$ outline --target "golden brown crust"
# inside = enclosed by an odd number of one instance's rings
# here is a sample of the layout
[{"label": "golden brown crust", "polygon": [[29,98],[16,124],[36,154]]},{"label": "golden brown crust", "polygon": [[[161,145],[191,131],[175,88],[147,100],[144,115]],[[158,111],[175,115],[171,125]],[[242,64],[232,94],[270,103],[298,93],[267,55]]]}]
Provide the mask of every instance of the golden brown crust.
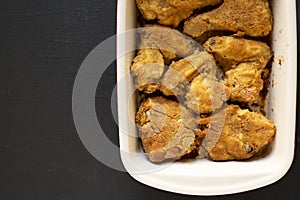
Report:
[{"label": "golden brown crust", "polygon": [[226,108],[226,113],[225,122],[221,132],[220,133],[214,132],[211,133],[216,135],[209,137],[215,139],[215,141],[205,141],[206,144],[210,143],[210,147],[209,145],[205,147],[208,152],[209,156],[212,160],[218,161],[233,160],[241,160],[250,158],[257,154],[260,150],[273,141],[275,134],[275,128],[274,123],[261,114],[240,109],[237,105],[228,105]]},{"label": "golden brown crust", "polygon": [[229,70],[224,74],[226,75],[225,80],[225,85],[229,88],[230,92],[230,98],[232,101],[247,102],[253,102],[259,98],[260,92],[263,88],[263,81],[261,77],[262,71],[256,63],[242,63],[239,65],[234,69]]},{"label": "golden brown crust", "polygon": [[273,54],[269,46],[262,42],[229,36],[220,36],[210,38],[204,45],[204,48],[209,52],[213,54],[216,59],[226,72],[225,75],[225,85],[230,89],[231,97],[230,99],[233,101],[246,102],[251,103],[258,100],[260,97],[260,92],[263,88],[263,84],[262,73],[267,64],[270,60],[272,58]]},{"label": "golden brown crust", "polygon": [[137,5],[144,18],[148,20],[153,20],[157,19],[160,24],[170,26],[177,27],[179,23],[183,20],[188,18],[192,14],[195,9],[199,9],[203,8],[207,6],[214,5],[218,4],[222,2],[222,0],[208,0],[204,1],[194,0],[136,0]]},{"label": "golden brown crust", "polygon": [[184,57],[189,56],[194,53],[194,51],[200,48],[199,44],[195,41],[189,37],[182,33],[177,30],[168,27],[157,25],[146,25],[146,26],[138,30],[139,33],[142,39],[141,49],[142,48],[157,48],[161,51],[167,51],[168,54],[175,54],[179,57]]},{"label": "golden brown crust", "polygon": [[[262,42],[241,38],[246,35],[252,37],[265,36],[269,34],[272,28],[272,17],[268,0],[225,0],[220,7],[191,18],[185,21],[184,32],[202,41],[206,41],[208,35],[212,35],[218,31],[222,33],[225,31],[234,32],[232,36],[220,36],[209,38],[203,46],[207,52],[203,51],[196,41],[186,36],[177,30],[159,25],[147,25],[137,31],[140,37],[140,47],[131,67],[131,72],[135,79],[136,85],[143,95],[143,100],[136,114],[136,119],[143,147],[150,161],[157,163],[171,159],[176,160],[198,156],[202,158],[207,157],[215,161],[238,160],[248,159],[260,153],[269,144],[273,141],[275,134],[275,124],[261,114],[242,109],[236,105],[226,105],[225,101],[229,99],[233,102],[257,111],[256,105],[261,106],[264,100],[261,95],[268,69],[266,66],[272,58],[273,53],[268,45]],[[194,10],[209,5],[215,5],[222,2],[222,0],[201,1],[197,0],[136,0],[137,5],[146,20],[156,20],[160,23],[169,26],[177,27],[180,22],[189,17]],[[161,94],[160,92],[150,95],[144,93],[152,93],[159,90],[164,94],[159,97],[152,97]],[[176,95],[182,103],[172,100]],[[215,59],[220,67],[217,69]]]},{"label": "golden brown crust", "polygon": [[207,52],[203,51],[201,52],[197,50],[191,55],[185,58],[171,64],[168,70],[164,75],[161,82],[162,86],[161,90],[166,96],[173,95],[184,95],[186,91],[186,86],[200,73],[205,73],[211,76],[215,76],[216,67],[212,59],[213,59]]},{"label": "golden brown crust", "polygon": [[201,37],[205,32],[218,30],[238,32],[243,32],[247,35],[255,37],[262,36],[267,36],[272,29],[273,20],[268,0],[224,0],[224,2],[221,6],[214,10],[206,13],[201,14],[195,17],[192,17],[186,21],[184,25],[184,32],[189,35],[193,37]]},{"label": "golden brown crust", "polygon": [[218,36],[207,39],[203,46],[208,52],[213,54],[222,67],[226,70],[233,68],[237,65],[241,63],[248,62],[256,62],[261,69],[265,67],[272,57],[273,53],[269,46],[263,42],[229,36]]},{"label": "golden brown crust", "polygon": [[228,100],[229,96],[229,90],[221,83],[213,79],[211,81],[209,78],[205,78],[200,74],[194,79],[190,85],[188,93],[186,95],[186,102],[185,102],[188,108],[197,113],[210,113],[221,108],[223,104],[223,102]]},{"label": "golden brown crust", "polygon": [[159,89],[160,85],[159,83],[164,71],[164,61],[162,56],[159,50],[157,49],[140,49],[137,55],[134,59],[130,69],[131,69],[131,73],[135,79],[136,87],[138,90],[143,91],[147,93],[151,93]]},{"label": "golden brown crust", "polygon": [[193,115],[184,108],[177,102],[161,97],[155,97],[153,98],[149,98],[140,104],[139,110],[136,115],[136,119],[141,137],[144,149],[150,161],[155,162],[161,162],[168,159],[177,159],[190,152],[194,147],[195,137],[194,130],[197,126],[197,123]]}]

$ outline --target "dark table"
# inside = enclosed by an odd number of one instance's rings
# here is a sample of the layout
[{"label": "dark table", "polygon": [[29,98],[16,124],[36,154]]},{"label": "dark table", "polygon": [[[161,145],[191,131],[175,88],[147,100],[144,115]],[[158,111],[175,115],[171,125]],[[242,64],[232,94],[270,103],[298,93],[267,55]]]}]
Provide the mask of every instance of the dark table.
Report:
[{"label": "dark table", "polygon": [[[87,54],[96,46],[107,38],[115,34],[116,20],[116,1],[108,0],[8,0],[0,1],[1,46],[0,51],[0,125],[1,129],[0,148],[0,200],[26,199],[30,200],[37,199],[49,200],[102,199],[203,199],[208,197],[196,197],[175,194],[154,189],[139,183],[131,178],[129,174],[111,169],[105,166],[92,157],[82,144],[76,132],[72,116],[72,89],[76,73]],[[300,157],[300,136],[297,129],[296,154],[293,165],[285,177],[276,183],[266,187],[252,191],[239,194],[217,197],[211,199],[245,199],[256,198],[295,199],[300,196]],[[111,93],[116,81],[115,70],[115,62],[106,71],[99,84],[96,97],[96,104],[99,120],[108,137],[118,145],[118,129],[109,110]]]}]

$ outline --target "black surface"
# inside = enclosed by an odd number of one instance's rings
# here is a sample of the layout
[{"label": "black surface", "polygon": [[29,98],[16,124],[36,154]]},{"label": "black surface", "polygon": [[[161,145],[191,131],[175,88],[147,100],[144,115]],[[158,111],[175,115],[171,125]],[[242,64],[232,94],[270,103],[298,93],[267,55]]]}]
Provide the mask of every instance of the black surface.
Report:
[{"label": "black surface", "polygon": [[[48,200],[69,199],[90,199],[203,199],[208,197],[195,197],[175,194],[154,189],[136,182],[126,173],[116,171],[105,166],[94,159],[85,149],[77,135],[73,122],[71,106],[71,97],[73,84],[76,73],[85,56],[96,46],[108,37],[115,33],[116,19],[116,2],[111,0],[5,0],[0,2],[1,43],[0,48],[0,137],[0,200],[23,199],[29,200],[38,199]],[[295,159],[292,167],[286,176],[275,184],[257,190],[239,194],[209,198],[212,199],[252,199],[256,198],[295,199],[300,196],[300,158],[300,137],[297,129],[297,146]],[[110,106],[110,94],[115,82],[115,65],[112,64],[101,81],[97,94],[97,110]],[[98,112],[100,120],[112,141],[118,144],[118,135],[117,128],[110,115]]]}]

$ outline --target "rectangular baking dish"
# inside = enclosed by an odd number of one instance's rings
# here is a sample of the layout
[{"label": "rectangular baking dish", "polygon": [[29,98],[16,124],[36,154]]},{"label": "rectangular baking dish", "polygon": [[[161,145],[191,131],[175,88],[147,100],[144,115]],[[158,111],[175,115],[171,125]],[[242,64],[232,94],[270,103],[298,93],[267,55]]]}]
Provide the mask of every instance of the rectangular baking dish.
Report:
[{"label": "rectangular baking dish", "polygon": [[160,189],[177,193],[193,195],[221,195],[246,191],[262,187],[268,185],[277,181],[286,174],[292,163],[294,155],[295,139],[296,86],[297,72],[296,9],[294,0],[286,0],[288,1],[276,0],[272,0],[272,8],[274,16],[274,28],[271,37],[274,54],[274,58],[269,95],[268,94],[266,109],[268,117],[275,122],[277,130],[276,137],[271,153],[264,158],[250,161],[240,162],[236,161],[222,162],[213,162],[205,159],[186,162],[177,162],[159,165],[150,163],[144,155],[139,143],[138,134],[134,122],[136,107],[136,99],[132,77],[130,76],[129,69],[132,60],[134,56],[135,45],[136,11],[135,0],[119,0],[117,14],[117,90],[119,125],[120,150],[121,158],[125,168],[132,177],[138,181],[147,185]]}]

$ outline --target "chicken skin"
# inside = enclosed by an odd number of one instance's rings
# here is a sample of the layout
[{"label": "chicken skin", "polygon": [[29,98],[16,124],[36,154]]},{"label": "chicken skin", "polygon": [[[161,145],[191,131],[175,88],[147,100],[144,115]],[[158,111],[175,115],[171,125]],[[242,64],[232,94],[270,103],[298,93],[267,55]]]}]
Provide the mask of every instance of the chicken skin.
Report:
[{"label": "chicken skin", "polygon": [[208,52],[213,54],[216,59],[223,68],[226,71],[232,68],[241,63],[248,62],[256,62],[261,69],[265,67],[272,57],[273,53],[269,46],[263,42],[229,36],[218,36],[207,39],[203,46]]},{"label": "chicken skin", "polygon": [[191,83],[189,89],[185,97],[186,98],[186,102],[185,102],[188,108],[192,110],[194,112],[199,114],[204,113],[210,113],[219,109],[223,106],[223,103],[227,100],[228,100],[230,94],[228,88],[224,86],[224,84],[213,79],[208,78],[204,78],[203,75],[199,74]]},{"label": "chicken skin", "polygon": [[131,73],[134,78],[136,87],[139,91],[143,91],[146,93],[151,93],[159,89],[160,87],[160,79],[163,74],[164,70],[164,62],[163,57],[159,50],[157,49],[140,49],[137,55],[134,59],[130,69]]},{"label": "chicken skin", "polygon": [[268,0],[224,0],[224,3],[218,8],[206,13],[200,14],[185,21],[184,28],[184,32],[189,35],[193,37],[201,37],[205,33],[209,31],[223,31],[242,32],[247,35],[252,37],[265,36],[269,34],[272,29],[273,20]]},{"label": "chicken skin", "polygon": [[[275,127],[273,122],[269,120],[264,116],[258,113],[252,112],[248,110],[244,110],[235,105],[228,105],[225,111],[221,116],[225,117],[224,123],[222,128],[220,130],[219,128],[222,123],[214,123],[217,128],[212,128],[212,131],[208,132],[203,142],[204,147],[208,153],[209,158],[215,161],[238,160],[242,160],[250,158],[256,155],[261,149],[265,148],[268,144],[274,140],[275,134]],[[222,122],[222,120],[218,121]]]},{"label": "chicken skin", "polygon": [[136,120],[142,141],[143,147],[148,157],[151,162],[160,162],[171,159],[174,160],[180,159],[184,155],[188,154],[195,149],[195,141],[196,139],[194,130],[197,128],[197,121],[193,114],[179,104],[178,102],[161,97],[152,97],[154,98],[149,98],[142,102],[136,115]]},{"label": "chicken skin", "polygon": [[141,48],[157,48],[166,56],[172,59],[176,58],[174,55],[177,55],[177,58],[189,56],[195,52],[193,51],[201,49],[199,44],[191,38],[180,32],[178,30],[172,29],[168,27],[156,25],[150,25],[137,30],[142,41]]},{"label": "chicken skin", "polygon": [[251,103],[259,99],[260,92],[263,88],[264,82],[262,78],[262,73],[267,64],[271,59],[273,55],[272,51],[268,45],[264,43],[259,41],[251,40],[229,36],[217,36],[209,39],[205,42],[203,46],[208,52],[213,54],[215,58],[225,71],[225,84],[230,90],[231,95],[230,99],[233,101],[246,102]]},{"label": "chicken skin", "polygon": [[203,8],[207,6],[215,5],[220,4],[223,0],[204,0],[206,1],[200,0],[136,0],[137,6],[143,16],[147,20],[153,20],[157,19],[160,24],[175,27],[177,27],[179,23],[183,20],[188,18],[192,14],[194,10]]},{"label": "chicken skin", "polygon": [[259,68],[258,64],[256,63],[241,63],[241,64],[225,73],[225,85],[229,88],[230,92],[230,98],[232,101],[247,102],[253,102],[259,98],[260,92],[263,88],[263,84],[264,84],[263,80],[261,77],[263,70]]},{"label": "chicken skin", "polygon": [[186,88],[191,81],[200,73],[206,74],[204,75],[209,76],[215,76],[216,71],[216,67],[212,57],[208,53],[204,51],[199,51],[197,50],[191,55],[185,58],[171,64],[168,70],[164,75],[161,82],[162,88],[161,86],[161,90],[166,96],[173,95],[184,95],[186,91]]}]

